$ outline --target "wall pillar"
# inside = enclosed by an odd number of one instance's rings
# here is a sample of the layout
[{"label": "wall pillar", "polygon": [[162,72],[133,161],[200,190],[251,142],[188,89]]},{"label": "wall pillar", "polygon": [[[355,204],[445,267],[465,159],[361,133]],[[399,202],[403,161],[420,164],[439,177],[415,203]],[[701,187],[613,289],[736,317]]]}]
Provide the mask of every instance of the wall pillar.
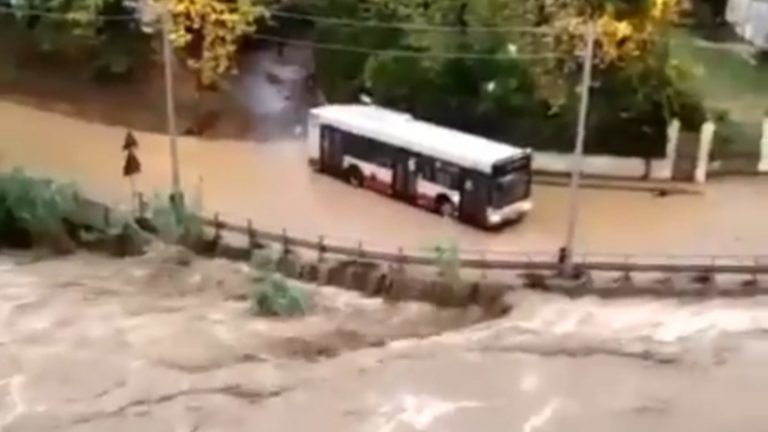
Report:
[{"label": "wall pillar", "polygon": [[758,165],[758,173],[768,173],[768,113],[766,113],[766,117],[763,119],[762,128],[762,137],[760,143],[760,159]]},{"label": "wall pillar", "polygon": [[669,180],[673,179],[675,162],[677,155],[677,149],[680,133],[680,121],[677,119],[673,119],[668,125],[666,137],[666,148],[664,160],[660,161],[661,167],[658,171],[655,172],[654,179],[663,180]]},{"label": "wall pillar", "polygon": [[694,174],[694,181],[701,184],[706,182],[710,151],[712,147],[716,128],[715,124],[712,120],[708,120],[703,124],[700,132],[700,136],[698,152]]}]

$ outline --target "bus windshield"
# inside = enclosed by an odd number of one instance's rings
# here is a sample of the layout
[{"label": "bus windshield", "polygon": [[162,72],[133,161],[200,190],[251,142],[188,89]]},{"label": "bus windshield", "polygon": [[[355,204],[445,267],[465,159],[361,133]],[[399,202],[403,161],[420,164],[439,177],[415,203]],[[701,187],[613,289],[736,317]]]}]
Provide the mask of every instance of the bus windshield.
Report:
[{"label": "bus windshield", "polygon": [[491,203],[494,208],[499,209],[508,206],[524,199],[528,198],[530,186],[528,171],[521,170],[497,179],[493,183],[491,194]]}]

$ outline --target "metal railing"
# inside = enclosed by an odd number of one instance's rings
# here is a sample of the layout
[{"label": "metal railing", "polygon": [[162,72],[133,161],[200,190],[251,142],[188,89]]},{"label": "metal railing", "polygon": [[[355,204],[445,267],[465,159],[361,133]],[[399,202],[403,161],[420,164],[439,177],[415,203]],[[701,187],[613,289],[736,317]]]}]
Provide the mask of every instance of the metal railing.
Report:
[{"label": "metal railing", "polygon": [[[768,274],[768,255],[643,255],[621,254],[583,254],[576,256],[574,261],[579,269],[588,272],[645,273],[662,273],[666,274],[685,273],[757,275]],[[400,246],[389,249],[366,247],[362,241],[351,244],[336,243],[323,236],[312,239],[290,235],[286,230],[279,232],[261,230],[254,227],[250,221],[243,225],[225,221],[216,216],[212,218],[201,218],[204,225],[220,234],[222,231],[246,236],[249,247],[267,243],[280,245],[286,250],[297,248],[316,252],[320,257],[324,254],[334,255],[356,260],[376,261],[401,265],[438,266],[441,260],[436,256],[434,248],[425,248],[420,251],[406,250]],[[554,254],[485,250],[459,249],[460,255],[457,264],[465,269],[490,270],[539,271],[558,271],[562,265]]]}]

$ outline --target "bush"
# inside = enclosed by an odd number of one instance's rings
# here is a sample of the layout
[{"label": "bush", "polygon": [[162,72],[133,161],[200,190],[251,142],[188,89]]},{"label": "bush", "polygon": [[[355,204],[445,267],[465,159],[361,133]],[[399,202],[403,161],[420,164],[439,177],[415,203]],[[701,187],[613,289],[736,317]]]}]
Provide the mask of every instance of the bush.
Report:
[{"label": "bush", "polygon": [[436,265],[440,277],[444,282],[454,286],[458,285],[461,281],[461,260],[459,248],[455,241],[451,241],[433,246],[430,250],[434,253]]},{"label": "bush", "polygon": [[279,258],[276,252],[269,248],[265,248],[261,249],[256,249],[252,251],[250,263],[251,268],[258,272],[265,272],[269,274],[273,273],[277,271],[277,263]]},{"label": "bush", "polygon": [[250,299],[251,303],[250,310],[255,315],[271,317],[293,317],[306,315],[309,311],[311,307],[310,299],[306,291],[300,287],[290,282],[285,277],[270,272],[264,279],[259,281],[250,294]]},{"label": "bush", "polygon": [[75,234],[68,229],[67,221],[71,220],[77,209],[77,188],[72,184],[61,184],[48,179],[38,179],[27,176],[23,170],[17,168],[7,174],[0,174],[0,243],[14,247],[30,247],[36,245],[43,245],[57,251],[71,251],[74,247]]},{"label": "bush", "polygon": [[169,199],[160,194],[155,194],[150,205],[150,213],[149,217],[160,238],[165,241],[171,243],[181,243],[192,245],[204,238],[204,233],[202,221],[198,217],[193,211],[189,211],[186,207],[173,205]]}]

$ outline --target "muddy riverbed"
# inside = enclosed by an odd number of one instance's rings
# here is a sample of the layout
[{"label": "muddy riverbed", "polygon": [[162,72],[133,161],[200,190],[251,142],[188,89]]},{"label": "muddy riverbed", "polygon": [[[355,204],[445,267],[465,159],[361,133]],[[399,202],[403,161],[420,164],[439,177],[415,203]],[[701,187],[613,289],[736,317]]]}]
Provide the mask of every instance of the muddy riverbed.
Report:
[{"label": "muddy riverbed", "polygon": [[643,299],[606,301],[591,298],[575,299],[521,291],[514,294],[516,309],[507,317],[487,322],[475,309],[440,310],[426,304],[391,303],[332,288],[309,287],[317,309],[308,316],[295,319],[254,318],[247,312],[246,294],[252,284],[246,267],[225,261],[192,259],[171,249],[158,248],[148,256],[121,261],[87,254],[52,260],[35,260],[26,254],[0,257],[0,431],[206,431],[295,430],[397,432],[402,431],[532,431],[763,430],[768,426],[761,395],[768,379],[764,366],[768,352],[763,335],[768,326],[768,303],[765,299],[689,301]]}]

